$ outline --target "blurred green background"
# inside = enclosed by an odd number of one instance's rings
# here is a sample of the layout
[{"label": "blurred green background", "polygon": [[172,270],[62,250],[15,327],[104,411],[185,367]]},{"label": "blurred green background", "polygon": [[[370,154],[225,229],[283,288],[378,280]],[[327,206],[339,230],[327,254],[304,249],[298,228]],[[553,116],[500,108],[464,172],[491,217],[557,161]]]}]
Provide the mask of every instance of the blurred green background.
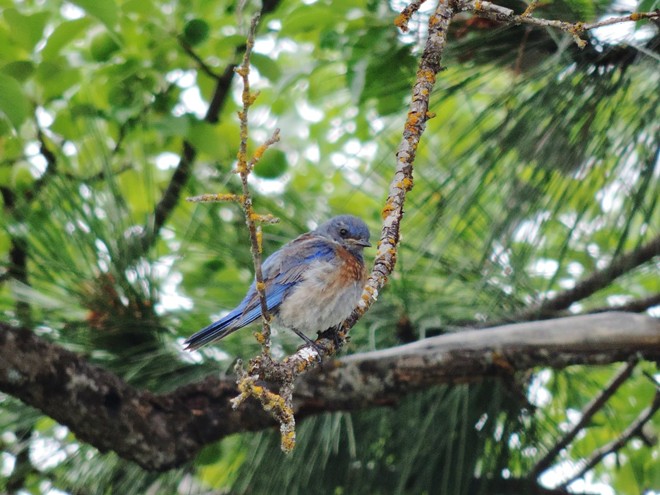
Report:
[{"label": "blurred green background", "polygon": [[[248,236],[239,208],[230,204],[189,204],[182,199],[195,194],[240,191],[232,170],[238,145],[239,86],[230,69],[242,56],[247,26],[256,6],[221,0],[0,1],[0,310],[2,321],[26,327],[116,373],[136,386],[162,392],[230,367],[236,357],[249,358],[260,351],[249,330],[235,334],[218,345],[193,354],[182,352],[182,340],[239,302],[252,278]],[[660,31],[652,22],[627,23],[585,34],[590,44],[582,51],[560,31],[503,26],[462,13],[454,19],[430,111],[438,115],[429,122],[416,158],[414,188],[408,196],[397,268],[377,303],[353,330],[348,353],[386,347],[479,324],[509,319],[660,235],[659,93]],[[536,484],[517,485],[618,368],[575,366],[562,371],[541,370],[510,383],[496,382],[437,388],[403,398],[399,406],[352,413],[328,413],[300,423],[297,450],[289,457],[280,452],[277,431],[232,436],[205,449],[191,465],[163,474],[148,473],[110,453],[103,455],[75,438],[69,430],[9,396],[0,393],[0,491],[25,494],[296,493],[528,494]],[[252,61],[252,86],[261,93],[250,113],[252,145],[257,146],[279,126],[282,141],[267,153],[252,177],[257,212],[276,214],[282,222],[264,228],[265,254],[333,215],[347,213],[362,216],[376,237],[428,18],[431,2],[414,17],[409,34],[400,34],[392,24],[404,2],[270,0],[266,2]],[[644,363],[541,479],[541,486],[552,487],[569,477],[593,450],[618,436],[651,401],[655,386],[642,372],[658,375],[655,363]],[[660,447],[635,440],[572,486],[576,493],[633,494],[660,489]],[[574,314],[646,300],[640,309],[658,318],[659,268],[657,258],[632,269],[569,308]],[[543,3],[534,15],[574,21],[658,8],[658,3],[568,0]],[[281,356],[297,348],[296,337],[280,333],[274,351]],[[527,5],[507,0],[504,4],[520,13]],[[659,430],[659,416],[648,427]]]}]

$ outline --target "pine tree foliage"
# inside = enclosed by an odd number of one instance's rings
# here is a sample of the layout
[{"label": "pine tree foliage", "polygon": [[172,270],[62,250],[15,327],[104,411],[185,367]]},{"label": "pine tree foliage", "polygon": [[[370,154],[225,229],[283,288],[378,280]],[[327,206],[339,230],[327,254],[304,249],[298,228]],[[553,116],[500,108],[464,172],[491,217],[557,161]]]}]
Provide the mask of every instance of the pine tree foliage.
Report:
[{"label": "pine tree foliage", "polygon": [[[192,355],[181,350],[182,340],[239,302],[253,275],[248,236],[240,211],[232,205],[191,205],[183,197],[209,192],[239,192],[232,168],[238,144],[239,88],[231,80],[231,69],[243,52],[247,21],[257,6],[228,1],[77,0],[73,2],[0,0],[0,319],[79,353],[138,387],[164,392],[232,367],[235,358],[255,356],[260,349],[248,330]],[[590,44],[581,51],[567,34],[545,29],[509,26],[460,13],[454,20],[431,108],[437,116],[428,123],[415,163],[415,187],[408,196],[397,268],[379,301],[354,329],[347,353],[381,349],[426,337],[529,316],[528,311],[660,235],[659,85],[660,33],[656,23],[639,22],[585,35]],[[528,474],[619,367],[573,367],[477,383],[441,386],[400,398],[400,402],[353,413],[331,412],[304,420],[299,426],[297,451],[282,455],[275,431],[236,435],[207,447],[190,466],[152,474],[110,453],[101,454],[63,426],[5,394],[0,396],[0,491],[11,493],[129,494],[156,493],[369,493],[516,494],[551,488],[568,478],[595,449],[616,438],[653,400],[656,364],[642,361],[625,384],[555,462],[556,469],[536,483]],[[405,3],[345,0],[307,2],[267,1],[252,60],[254,84],[261,94],[251,112],[252,137],[257,143],[279,126],[283,141],[266,155],[253,176],[256,208],[282,219],[263,233],[266,253],[337,212],[362,216],[376,235],[428,17],[424,8],[413,20],[411,34],[397,33],[392,20]],[[574,491],[631,494],[660,489],[657,445],[646,445],[652,433],[599,464]],[[658,257],[632,268],[561,310],[580,313],[649,300],[640,310],[658,318],[659,270]],[[571,21],[592,21],[617,12],[621,5],[610,1],[564,0],[538,6],[536,16]],[[283,357],[300,343],[287,334],[278,337],[273,351]],[[630,8],[648,12],[659,6],[646,0]],[[509,1],[501,4],[522,13],[527,4]],[[657,414],[647,428],[660,428]]]}]

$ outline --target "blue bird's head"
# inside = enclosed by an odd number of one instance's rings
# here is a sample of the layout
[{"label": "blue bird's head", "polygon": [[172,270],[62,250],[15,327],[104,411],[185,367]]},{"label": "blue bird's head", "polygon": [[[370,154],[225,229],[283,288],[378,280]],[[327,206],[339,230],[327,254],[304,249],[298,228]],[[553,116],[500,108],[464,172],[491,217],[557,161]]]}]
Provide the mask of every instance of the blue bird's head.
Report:
[{"label": "blue bird's head", "polygon": [[319,226],[314,232],[319,235],[326,237],[338,243],[353,253],[359,255],[365,247],[370,247],[371,245],[369,241],[370,235],[367,225],[360,219],[356,217],[348,215],[340,215],[332,218]]}]

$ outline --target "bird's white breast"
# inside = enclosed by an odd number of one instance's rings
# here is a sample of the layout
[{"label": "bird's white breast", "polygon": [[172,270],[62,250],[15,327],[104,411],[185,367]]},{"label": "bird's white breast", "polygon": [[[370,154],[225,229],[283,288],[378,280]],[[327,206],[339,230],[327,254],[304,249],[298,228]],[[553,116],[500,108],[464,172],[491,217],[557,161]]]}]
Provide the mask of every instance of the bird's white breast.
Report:
[{"label": "bird's white breast", "polygon": [[348,277],[342,276],[342,271],[336,264],[325,261],[316,261],[311,264],[303,276],[303,280],[296,285],[280,306],[278,313],[275,317],[275,323],[282,326],[299,330],[309,335],[336,326],[349,316],[352,310],[356,307],[362,292],[362,277]]}]

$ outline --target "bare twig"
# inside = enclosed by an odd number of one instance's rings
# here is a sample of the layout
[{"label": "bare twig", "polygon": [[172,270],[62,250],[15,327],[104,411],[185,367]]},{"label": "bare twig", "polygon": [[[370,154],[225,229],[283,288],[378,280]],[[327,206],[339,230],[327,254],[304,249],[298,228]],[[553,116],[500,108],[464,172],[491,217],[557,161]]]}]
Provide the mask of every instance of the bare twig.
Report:
[{"label": "bare twig", "polygon": [[488,1],[472,0],[463,0],[459,2],[459,7],[461,11],[470,11],[481,17],[485,17],[491,19],[510,24],[527,24],[542,27],[549,27],[561,30],[573,36],[574,40],[579,47],[583,48],[588,43],[579,37],[581,33],[600,27],[619,23],[649,19],[660,19],[660,10],[649,12],[632,13],[624,16],[609,18],[601,21],[590,23],[576,22],[576,23],[532,17],[530,9],[534,3],[534,1],[522,15],[517,15],[513,10],[493,3]]},{"label": "bare twig", "polygon": [[660,305],[660,293],[658,293],[648,297],[632,300],[626,303],[616,306],[608,306],[592,309],[587,312],[591,313],[600,313],[610,311],[637,312],[635,313],[643,312],[654,306]]},{"label": "bare twig", "polygon": [[421,5],[427,0],[415,0],[407,6],[404,9],[395,19],[394,24],[403,32],[408,32],[408,24],[412,15],[420,9]]},{"label": "bare twig", "polygon": [[538,1],[540,0],[532,0],[521,15],[521,17],[524,17],[531,16],[533,12],[538,6],[540,2]]},{"label": "bare twig", "polygon": [[578,283],[572,288],[559,293],[554,297],[528,309],[519,314],[514,318],[518,321],[540,318],[558,311],[568,309],[572,304],[589,296],[612,283],[618,277],[647,262],[660,255],[660,235],[630,252],[615,258],[611,262],[605,269],[596,271]]},{"label": "bare twig", "polygon": [[530,473],[529,477],[533,479],[537,478],[552,465],[552,463],[558,454],[572,442],[579,432],[583,430],[592,418],[604,405],[607,401],[631,375],[638,362],[638,358],[634,356],[627,364],[623,366],[606,387],[591,401],[584,408],[580,419],[536,464]]},{"label": "bare twig", "polygon": [[185,40],[182,35],[181,37],[180,35],[176,37],[179,44],[184,51],[188,55],[196,62],[202,72],[203,72],[213,79],[218,81],[222,78],[222,74],[216,73],[192,48]]},{"label": "bare twig", "polygon": [[640,414],[633,422],[618,438],[594,451],[580,470],[570,478],[562,483],[558,488],[564,488],[576,481],[598,464],[608,455],[617,452],[621,449],[633,438],[641,435],[644,426],[654,415],[660,408],[660,390],[657,390],[654,397],[652,404],[641,412]]}]

